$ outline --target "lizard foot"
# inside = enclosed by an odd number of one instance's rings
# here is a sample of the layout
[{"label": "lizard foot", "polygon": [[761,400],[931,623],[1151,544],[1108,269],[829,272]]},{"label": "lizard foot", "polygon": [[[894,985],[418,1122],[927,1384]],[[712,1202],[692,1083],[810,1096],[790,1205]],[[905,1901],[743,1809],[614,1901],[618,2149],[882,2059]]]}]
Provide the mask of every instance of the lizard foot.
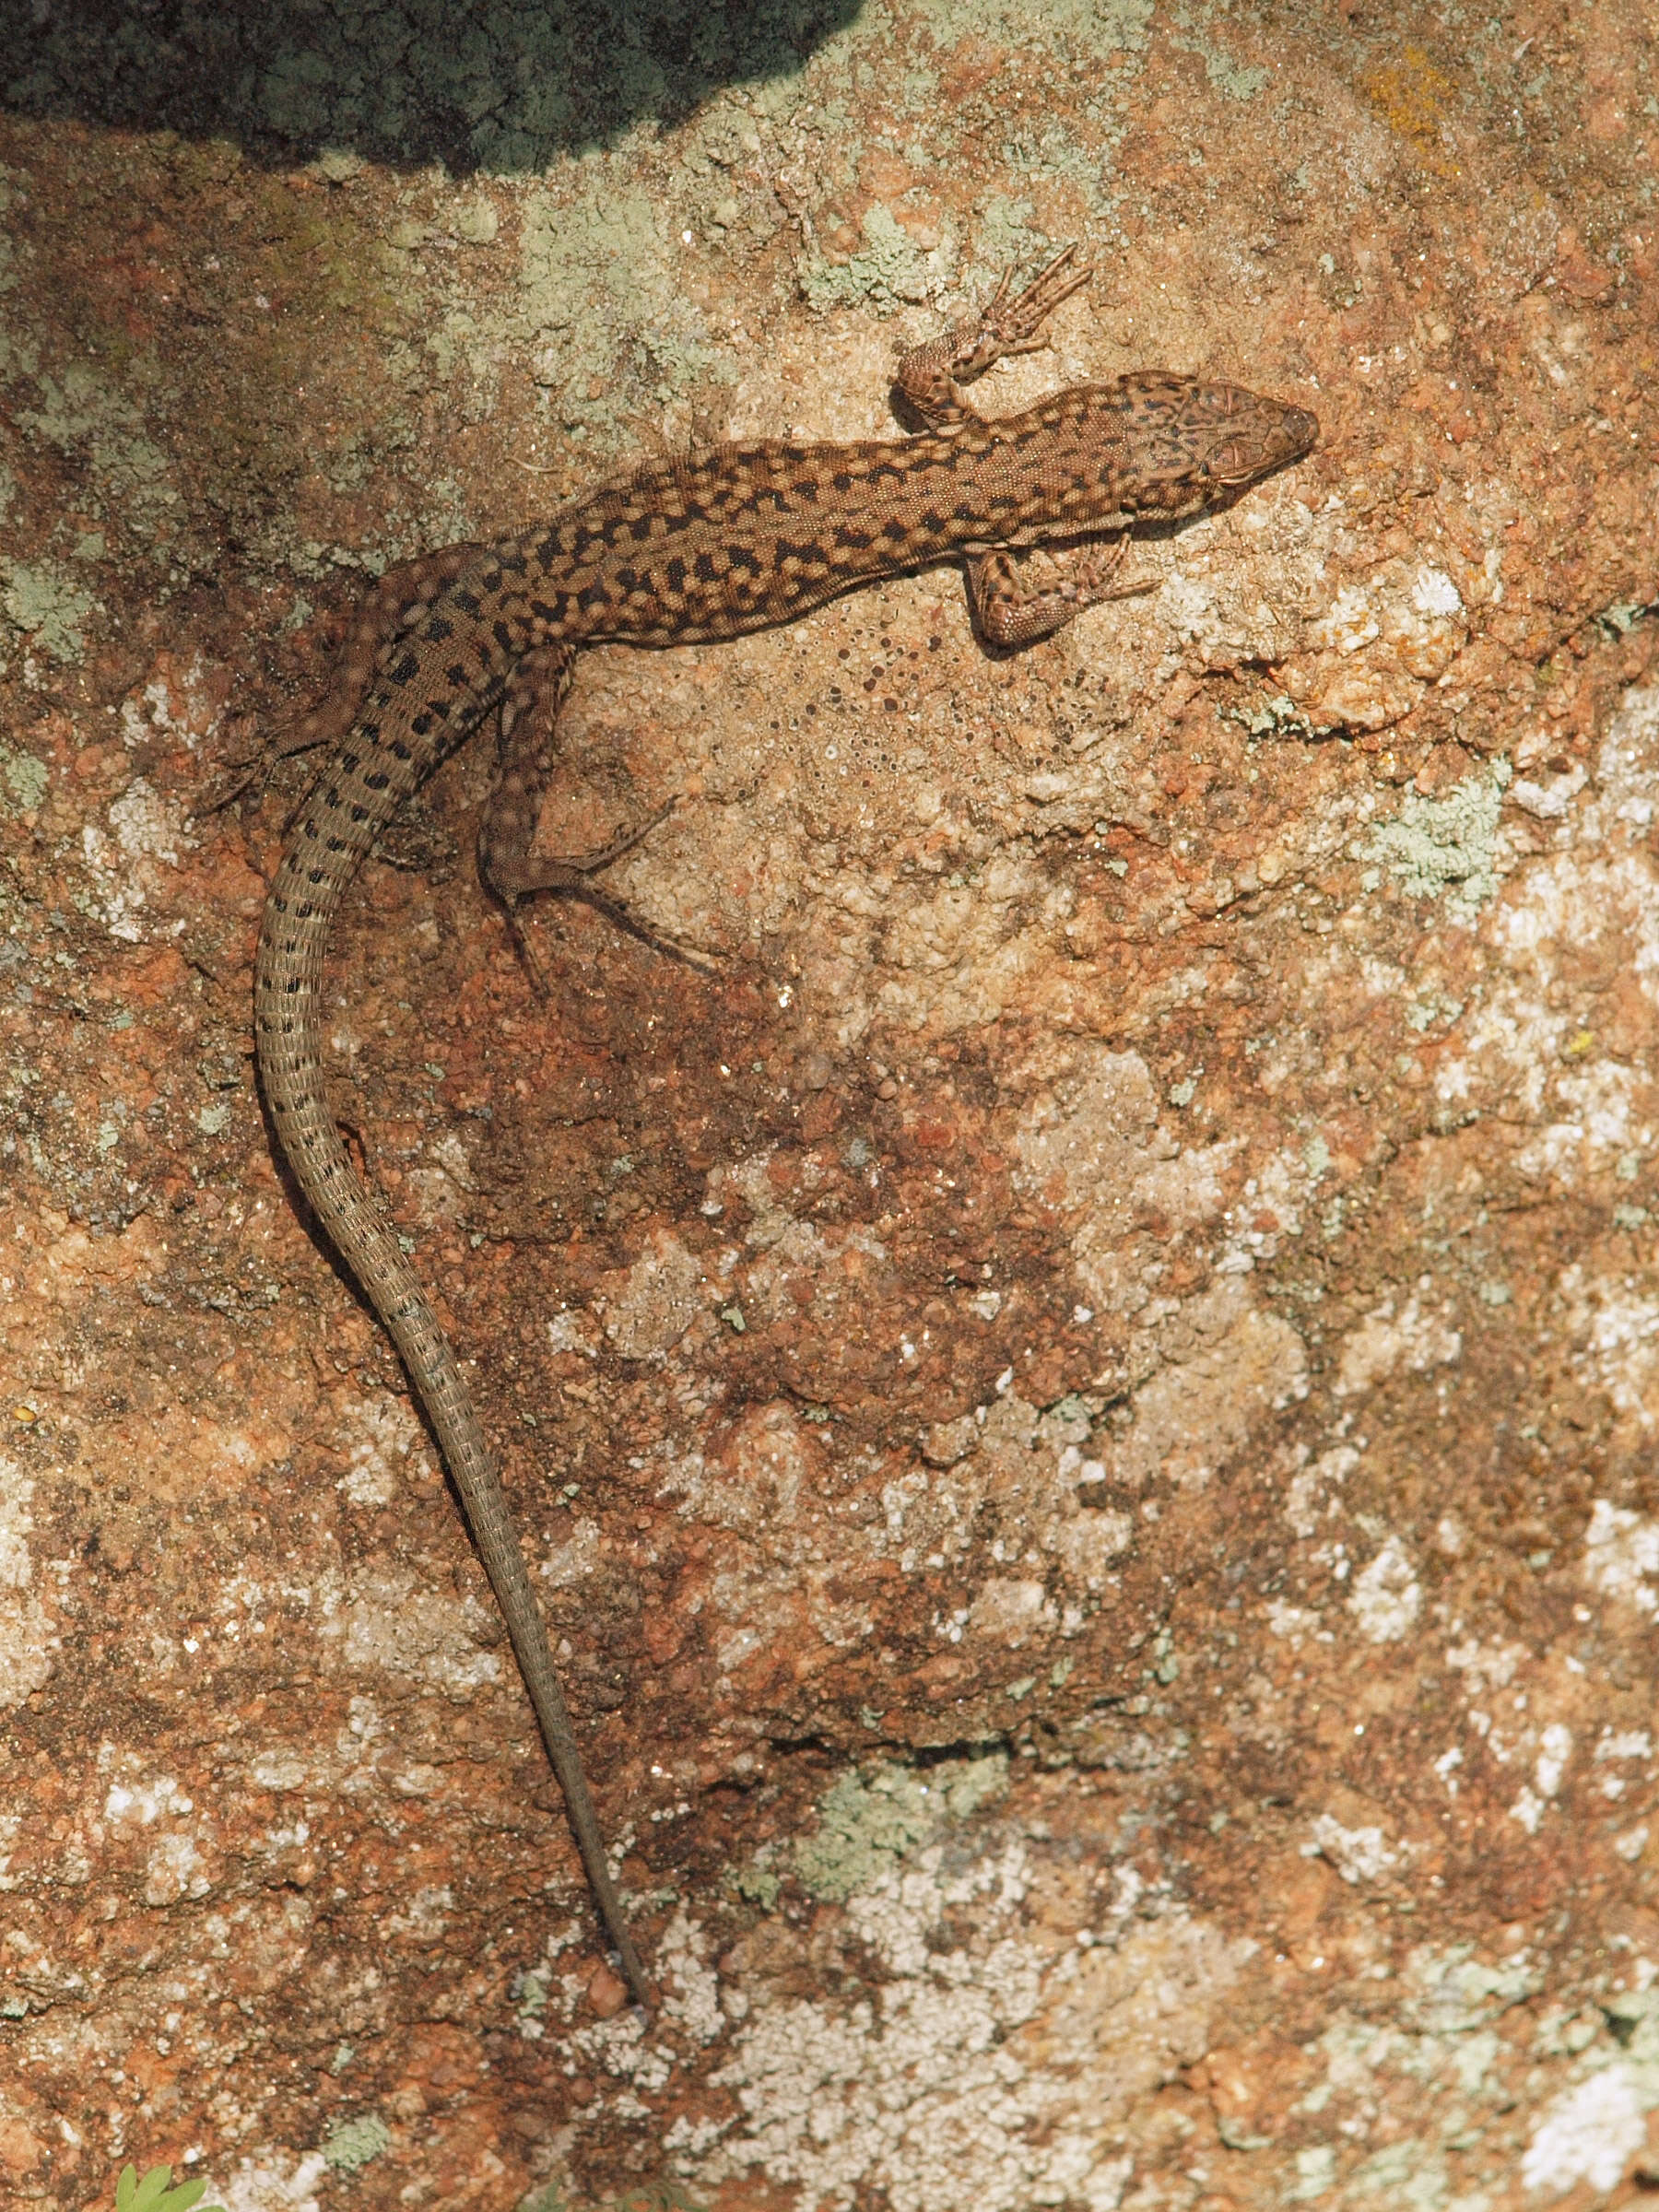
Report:
[{"label": "lizard foot", "polygon": [[1095,547],[1048,557],[1059,579],[1047,585],[1030,585],[1021,579],[1025,564],[1005,551],[971,559],[968,564],[970,595],[982,633],[989,643],[999,648],[1016,648],[1053,634],[1091,606],[1149,594],[1159,588],[1157,580],[1134,580],[1120,585],[1112,581],[1123,560],[1129,540],[1125,531],[1106,552]]},{"label": "lizard foot", "polygon": [[1069,244],[1019,293],[1011,299],[1012,271],[1006,271],[979,315],[977,327],[965,328],[959,340],[962,350],[951,368],[958,380],[974,377],[1002,359],[1042,349],[1051,342],[1042,335],[1042,326],[1063,300],[1089,282],[1093,273],[1092,265],[1076,263],[1077,246]]},{"label": "lizard foot", "polygon": [[1068,244],[1018,295],[1011,297],[1013,276],[1006,271],[993,294],[974,319],[952,327],[940,337],[906,354],[899,363],[894,387],[903,402],[932,429],[950,432],[978,419],[962,387],[1005,358],[1038,351],[1050,342],[1041,335],[1042,324],[1063,300],[1089,281],[1092,267],[1076,263],[1077,246]]}]

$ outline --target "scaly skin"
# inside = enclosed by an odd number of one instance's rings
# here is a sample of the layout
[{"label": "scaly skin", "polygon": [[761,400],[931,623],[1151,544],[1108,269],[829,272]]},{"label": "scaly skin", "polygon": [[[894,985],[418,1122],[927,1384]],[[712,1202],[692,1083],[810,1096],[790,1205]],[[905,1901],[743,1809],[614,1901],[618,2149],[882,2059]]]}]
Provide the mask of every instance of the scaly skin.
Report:
[{"label": "scaly skin", "polygon": [[321,996],[327,940],[343,895],[371,843],[421,782],[494,708],[504,706],[501,774],[480,830],[480,874],[509,902],[536,889],[589,895],[590,863],[538,860],[528,850],[552,766],[556,720],[577,648],[604,641],[655,646],[723,640],[793,620],[840,594],[874,580],[961,559],[982,632],[998,646],[1029,644],[1108,596],[1113,561],[1084,547],[1061,582],[1023,590],[1012,552],[1127,534],[1136,523],[1209,512],[1312,448],[1314,417],[1233,386],[1158,372],[1069,389],[1003,421],[982,420],[959,387],[1002,357],[1033,349],[1051,309],[1088,278],[1067,252],[1013,301],[1006,280],[980,319],[905,358],[897,386],[927,429],[909,440],[799,445],[763,441],[647,465],[600,488],[544,526],[486,547],[452,548],[385,580],[349,641],[340,687],[301,729],[300,744],[335,740],[335,748],[300,812],[265,907],[255,970],[258,1065],[280,1147],[316,1216],[394,1341],[461,1497],[564,1793],[584,1867],[630,1991],[648,2006],[655,1996],[627,1925],[499,1471],[452,1348],[382,1206],[353,1171],[327,1104],[321,1052]]}]

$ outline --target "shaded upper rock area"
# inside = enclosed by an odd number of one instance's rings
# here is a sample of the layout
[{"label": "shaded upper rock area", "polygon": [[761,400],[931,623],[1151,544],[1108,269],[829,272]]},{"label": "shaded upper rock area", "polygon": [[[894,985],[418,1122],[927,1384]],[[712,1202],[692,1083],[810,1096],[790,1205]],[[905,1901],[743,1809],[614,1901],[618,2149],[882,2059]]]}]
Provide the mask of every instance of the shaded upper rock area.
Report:
[{"label": "shaded upper rock area", "polygon": [[403,166],[438,161],[452,172],[535,173],[557,155],[606,143],[641,120],[674,124],[723,88],[759,83],[797,69],[819,43],[858,15],[858,0],[771,0],[731,9],[677,0],[622,9],[600,0],[486,0],[484,6],[456,7],[445,0],[274,0],[107,1],[19,8],[10,0],[0,18],[18,14],[19,37],[8,40],[0,106],[18,114],[232,141],[252,158],[279,166],[324,152]]}]

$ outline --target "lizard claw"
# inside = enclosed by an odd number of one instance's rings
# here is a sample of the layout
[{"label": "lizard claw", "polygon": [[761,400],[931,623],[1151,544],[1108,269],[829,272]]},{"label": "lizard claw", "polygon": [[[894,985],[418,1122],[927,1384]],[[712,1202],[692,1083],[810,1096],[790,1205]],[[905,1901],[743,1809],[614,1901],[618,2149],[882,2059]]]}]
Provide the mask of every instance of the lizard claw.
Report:
[{"label": "lizard claw", "polygon": [[1006,274],[986,320],[995,320],[1007,352],[1030,350],[1045,342],[1038,336],[1041,325],[1065,299],[1088,283],[1093,274],[1092,264],[1075,265],[1077,248],[1075,242],[1066,245],[1009,305],[1003,305],[1009,281]]},{"label": "lizard claw", "polygon": [[[268,744],[254,744],[247,750],[221,763],[210,780],[195,810],[203,818],[219,814],[253,789],[262,797],[269,783],[275,761],[284,756],[279,748],[274,751]],[[235,739],[243,739],[259,727],[256,716],[240,716],[230,726]]]}]

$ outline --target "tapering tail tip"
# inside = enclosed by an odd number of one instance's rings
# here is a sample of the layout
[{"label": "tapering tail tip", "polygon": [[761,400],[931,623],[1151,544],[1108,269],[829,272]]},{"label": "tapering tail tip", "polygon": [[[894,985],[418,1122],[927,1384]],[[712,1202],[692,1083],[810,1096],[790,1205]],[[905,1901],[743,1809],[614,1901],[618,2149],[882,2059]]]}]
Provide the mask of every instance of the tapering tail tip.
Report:
[{"label": "tapering tail tip", "polygon": [[660,2009],[661,1991],[651,1979],[629,1941],[618,1954],[621,1971],[609,1959],[599,1965],[590,1978],[585,1992],[590,2006],[602,2020],[614,2018],[631,2001],[651,2016]]}]

